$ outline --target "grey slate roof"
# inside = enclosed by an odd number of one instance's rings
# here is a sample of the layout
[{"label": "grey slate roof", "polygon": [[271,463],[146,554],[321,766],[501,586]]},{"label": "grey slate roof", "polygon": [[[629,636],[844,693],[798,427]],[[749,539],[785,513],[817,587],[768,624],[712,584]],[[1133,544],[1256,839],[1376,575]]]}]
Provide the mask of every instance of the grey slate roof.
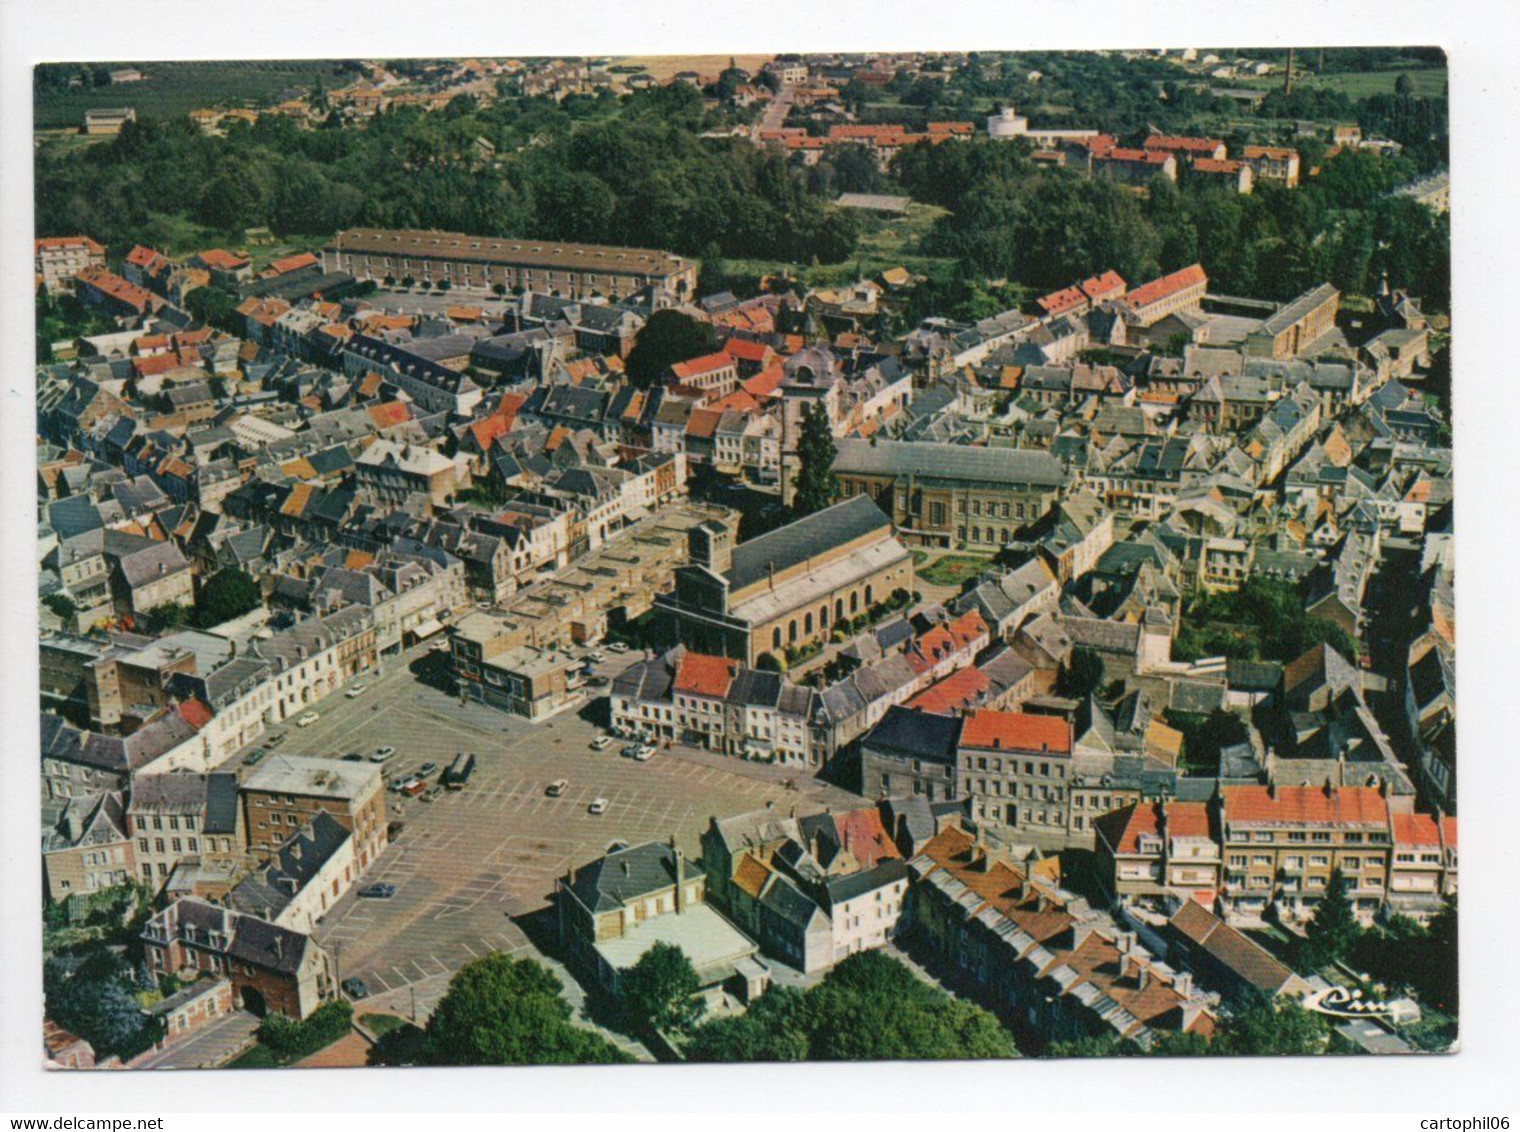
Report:
[{"label": "grey slate roof", "polygon": [[1045,451],[1034,449],[987,448],[950,444],[846,439],[838,442],[838,452],[833,467],[836,472],[889,475],[911,475],[928,479],[948,479],[981,483],[1026,484],[1042,487],[1056,487],[1065,483],[1066,473],[1060,462]]},{"label": "grey slate roof", "polygon": [[885,527],[890,529],[890,520],[868,496],[856,496],[773,531],[738,545],[733,552],[732,563],[726,575],[732,588],[738,590],[764,578],[772,567],[778,573],[838,546]]}]

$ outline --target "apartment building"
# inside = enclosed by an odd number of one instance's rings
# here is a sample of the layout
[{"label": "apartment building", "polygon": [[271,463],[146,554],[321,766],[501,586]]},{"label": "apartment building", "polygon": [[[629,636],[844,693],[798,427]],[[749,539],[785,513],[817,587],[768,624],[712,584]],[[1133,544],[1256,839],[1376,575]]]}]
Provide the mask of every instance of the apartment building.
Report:
[{"label": "apartment building", "polygon": [[446,281],[459,290],[489,292],[500,285],[505,291],[539,290],[576,299],[604,296],[617,301],[650,287],[674,299],[690,296],[696,286],[697,262],[663,251],[554,241],[488,237],[435,231],[354,229],[339,232],[322,252],[323,272],[345,272],[361,280],[401,279],[410,276],[428,285]]},{"label": "apartment building", "polygon": [[162,887],[180,862],[238,862],[243,856],[246,837],[238,800],[238,781],[235,774],[167,773],[134,776],[127,818],[133,840],[137,879],[157,890]]},{"label": "apartment building", "polygon": [[320,813],[326,813],[353,835],[352,855],[360,871],[367,869],[389,844],[384,793],[379,767],[335,759],[305,758],[273,754],[243,780],[240,793],[243,813],[243,823],[250,849],[260,856],[270,855]]},{"label": "apartment building", "polygon": [[106,265],[106,249],[89,236],[39,237],[34,242],[35,271],[49,294],[74,293],[74,276],[90,268],[104,269]]}]

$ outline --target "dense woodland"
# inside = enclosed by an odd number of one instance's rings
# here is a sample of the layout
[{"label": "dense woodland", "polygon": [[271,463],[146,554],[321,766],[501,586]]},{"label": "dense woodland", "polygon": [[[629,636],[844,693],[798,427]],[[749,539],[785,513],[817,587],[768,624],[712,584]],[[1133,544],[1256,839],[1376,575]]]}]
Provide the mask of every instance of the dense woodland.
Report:
[{"label": "dense woodland", "polygon": [[[1354,100],[1325,82],[1271,90],[1252,118],[1189,83],[1170,63],[1091,54],[1047,53],[994,62],[974,55],[946,80],[901,78],[882,91],[847,87],[845,102],[864,119],[975,118],[1010,100],[1042,124],[1096,126],[1134,144],[1150,129],[1214,132],[1232,145],[1289,140],[1292,120],[1355,121],[1406,146],[1398,158],[1348,150],[1326,161],[1320,139],[1291,140],[1321,173],[1295,192],[1264,185],[1245,198],[1187,177],[1142,193],[1066,171],[1035,168],[1022,144],[987,140],[907,149],[884,174],[864,150],[846,146],[810,170],[739,138],[700,137],[700,132],[743,119],[740,108],[704,106],[702,93],[682,83],[621,96],[504,97],[485,108],[463,95],[438,114],[405,107],[362,123],[302,130],[280,116],[232,126],[225,137],[203,136],[186,118],[143,116],[108,143],[44,147],[38,154],[36,192],[39,234],[90,233],[120,254],[139,242],[182,253],[185,241],[267,225],[283,238],[319,240],[348,225],[420,227],[660,247],[695,256],[790,264],[848,264],[870,225],[830,203],[841,190],[898,191],[950,211],[902,252],[942,263],[924,294],[943,313],[968,317],[1007,299],[990,280],[1044,290],[1111,266],[1134,282],[1199,260],[1219,292],[1285,299],[1326,278],[1347,293],[1367,294],[1383,274],[1445,311],[1449,294],[1449,222],[1391,190],[1446,163],[1446,98],[1418,96],[1407,74],[1391,80],[1392,91]],[[1409,53],[1363,59],[1356,52],[1326,52],[1318,69],[1426,64]],[[727,71],[712,95],[730,92],[737,76]]]}]

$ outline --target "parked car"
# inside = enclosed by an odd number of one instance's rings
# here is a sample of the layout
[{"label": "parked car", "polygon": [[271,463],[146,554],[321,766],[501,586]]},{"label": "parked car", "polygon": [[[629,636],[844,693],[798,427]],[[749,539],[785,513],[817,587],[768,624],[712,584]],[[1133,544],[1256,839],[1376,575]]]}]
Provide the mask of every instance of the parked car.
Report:
[{"label": "parked car", "polygon": [[450,650],[450,642],[446,639],[441,639],[430,644],[429,651],[434,652],[445,652]]},{"label": "parked car", "polygon": [[546,795],[550,797],[560,797],[568,788],[569,784],[568,780],[562,778],[554,781],[549,784],[546,790]]},{"label": "parked car", "polygon": [[320,717],[319,713],[312,711],[308,711],[302,715],[295,721],[297,727],[304,728],[308,727],[318,721]]},{"label": "parked car", "polygon": [[425,777],[434,773],[438,768],[438,763],[431,761],[427,761],[417,768],[416,774],[420,777]]},{"label": "parked car", "polygon": [[363,762],[363,756],[356,752],[351,752],[343,756],[343,761]]},{"label": "parked car", "polygon": [[588,813],[595,815],[600,815],[605,813],[609,804],[607,799],[599,797],[594,800],[588,807]]},{"label": "parked car", "polygon": [[621,749],[620,754],[623,757],[631,758],[635,756],[639,750],[640,744],[636,743],[631,743],[626,745]]},{"label": "parked car", "polygon": [[408,780],[407,784],[402,787],[401,792],[410,797],[417,797],[425,792],[428,788],[428,784],[424,781],[415,777]]},{"label": "parked car", "polygon": [[629,645],[619,641],[614,641],[607,645],[608,652],[619,654],[629,652]]},{"label": "parked car", "polygon": [[361,898],[388,899],[395,895],[396,887],[386,882],[377,882],[359,890],[358,894]]},{"label": "parked car", "polygon": [[369,756],[369,761],[373,763],[383,763],[396,754],[396,748],[392,746],[382,746]]},{"label": "parked car", "polygon": [[272,749],[277,747],[285,741],[287,737],[287,733],[281,732],[272,735],[266,740],[264,746],[268,749]]},{"label": "parked car", "polygon": [[365,693],[368,689],[366,685],[358,684],[349,689],[345,693],[345,697],[351,699],[357,698]]},{"label": "parked car", "polygon": [[421,802],[430,803],[443,796],[446,792],[444,787],[439,785],[433,785],[425,790],[421,795]]},{"label": "parked car", "polygon": [[600,751],[605,749],[612,744],[612,739],[606,735],[602,735],[592,740],[589,745],[591,749]]},{"label": "parked car", "polygon": [[656,749],[650,745],[646,744],[639,747],[633,756],[636,761],[642,762],[649,761],[654,754]]},{"label": "parked car", "polygon": [[587,681],[588,685],[592,687],[599,688],[606,687],[610,684],[610,680],[604,676],[594,676]]},{"label": "parked car", "polygon": [[593,663],[601,663],[606,659],[604,654],[598,650],[592,650],[586,654],[586,659]]},{"label": "parked car", "polygon": [[352,999],[357,1000],[368,997],[369,991],[367,985],[360,977],[350,977],[342,981],[342,990]]}]

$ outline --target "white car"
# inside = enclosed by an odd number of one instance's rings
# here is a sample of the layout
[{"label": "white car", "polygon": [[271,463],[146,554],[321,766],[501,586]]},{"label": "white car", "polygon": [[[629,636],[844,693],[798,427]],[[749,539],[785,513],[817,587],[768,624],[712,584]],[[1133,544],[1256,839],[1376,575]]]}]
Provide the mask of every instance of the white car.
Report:
[{"label": "white car", "polygon": [[655,753],[656,748],[650,745],[646,744],[639,747],[633,757],[637,761],[642,762],[649,761]]},{"label": "white car", "polygon": [[352,687],[345,692],[346,698],[353,699],[357,698],[365,693],[368,689],[366,685],[359,684]]},{"label": "white car", "polygon": [[370,763],[383,763],[396,754],[396,748],[392,746],[382,746],[369,756]]},{"label": "white car", "polygon": [[298,728],[305,728],[310,726],[319,720],[319,714],[313,711],[309,711],[298,717],[295,723]]},{"label": "white car", "polygon": [[591,749],[599,751],[607,748],[613,743],[610,737],[603,735],[592,740],[589,745]]},{"label": "white car", "polygon": [[450,644],[448,639],[442,639],[433,642],[428,649],[433,652],[445,652],[450,650]]},{"label": "white car", "polygon": [[629,651],[629,646],[621,641],[616,641],[607,645],[608,651],[617,654],[625,653]]},{"label": "white car", "polygon": [[609,804],[607,799],[599,797],[594,800],[588,807],[588,813],[595,815],[600,815],[605,813]]},{"label": "white car", "polygon": [[602,663],[605,659],[605,655],[597,650],[592,650],[586,654],[585,660],[594,663]]}]

